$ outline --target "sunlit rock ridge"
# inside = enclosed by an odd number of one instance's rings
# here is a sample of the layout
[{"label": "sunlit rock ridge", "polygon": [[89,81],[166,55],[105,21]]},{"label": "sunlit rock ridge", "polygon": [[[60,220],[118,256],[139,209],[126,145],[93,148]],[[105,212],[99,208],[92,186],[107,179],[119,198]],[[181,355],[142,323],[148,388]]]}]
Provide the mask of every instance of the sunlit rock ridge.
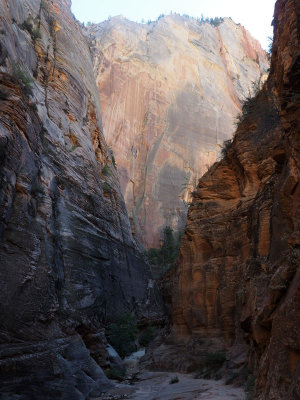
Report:
[{"label": "sunlit rock ridge", "polygon": [[147,24],[134,23],[119,15],[102,23],[87,26],[94,60],[94,68],[101,101],[103,123],[106,140],[113,150],[117,162],[121,185],[134,231],[147,247],[158,246],[161,232],[165,226],[171,226],[175,231],[183,229],[186,220],[187,204],[191,199],[190,194],[198,179],[218,157],[224,140],[231,138],[234,130],[234,120],[240,109],[240,100],[247,96],[253,82],[265,76],[269,67],[266,53],[244,27],[226,18],[215,24],[204,23],[192,18],[172,14]]}]

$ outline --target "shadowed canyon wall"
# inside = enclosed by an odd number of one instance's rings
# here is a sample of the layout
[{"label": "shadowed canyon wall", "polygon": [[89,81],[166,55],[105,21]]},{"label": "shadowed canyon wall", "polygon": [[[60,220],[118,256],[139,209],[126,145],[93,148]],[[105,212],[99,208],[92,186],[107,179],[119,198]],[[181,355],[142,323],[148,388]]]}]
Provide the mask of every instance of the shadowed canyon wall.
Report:
[{"label": "shadowed canyon wall", "polygon": [[186,221],[187,204],[191,199],[190,193],[198,179],[217,158],[224,140],[231,138],[234,130],[234,120],[240,109],[240,99],[247,95],[252,82],[265,74],[269,66],[266,55],[257,41],[241,26],[226,18],[219,26],[199,22],[195,19],[172,14],[147,24],[138,24],[121,17],[115,17],[103,23],[89,26],[90,42],[94,57],[94,66],[101,102],[104,130],[108,144],[113,150],[117,161],[121,185],[133,227],[141,241],[148,247],[158,246],[161,232],[165,226],[170,226],[176,231],[183,229]]},{"label": "shadowed canyon wall", "polygon": [[98,91],[94,78],[89,48],[78,24],[72,17],[69,0],[42,1],[38,0],[0,0],[0,284],[0,397],[7,399],[85,399],[89,396],[97,396],[109,383],[97,362],[97,354],[92,354],[92,347],[99,349],[103,345],[101,339],[103,323],[115,317],[122,311],[134,311],[139,317],[156,318],[162,315],[162,305],[155,284],[132,236],[128,216],[111,155],[103,136]]},{"label": "shadowed canyon wall", "polygon": [[300,153],[300,97],[300,2],[291,0],[277,0],[274,21],[275,32],[270,75],[263,89],[245,110],[244,118],[224,159],[214,165],[200,180],[188,213],[188,220],[181,246],[177,271],[171,275],[173,290],[172,304],[174,329],[178,337],[216,340],[238,358],[247,350],[248,366],[255,372],[256,380],[255,400],[295,400],[300,398],[300,230]]}]

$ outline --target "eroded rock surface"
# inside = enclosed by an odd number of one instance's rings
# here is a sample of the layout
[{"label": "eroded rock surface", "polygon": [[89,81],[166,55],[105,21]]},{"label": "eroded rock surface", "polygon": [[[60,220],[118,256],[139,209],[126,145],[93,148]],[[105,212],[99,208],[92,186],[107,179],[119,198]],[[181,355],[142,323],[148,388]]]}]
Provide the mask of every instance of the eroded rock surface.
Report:
[{"label": "eroded rock surface", "polygon": [[105,361],[105,347],[101,356],[101,335],[103,323],[127,309],[147,318],[157,318],[162,312],[161,302],[147,266],[138,250],[132,235],[128,216],[111,155],[103,136],[98,92],[94,78],[89,48],[78,24],[72,17],[69,0],[42,1],[38,0],[0,0],[0,260],[0,383],[1,399],[86,399],[90,394],[98,395],[109,383],[100,367]]},{"label": "eroded rock surface", "polygon": [[148,24],[138,24],[119,17],[88,27],[94,58],[94,66],[101,102],[105,135],[108,143],[114,151],[118,166],[122,190],[135,232],[147,247],[158,247],[161,232],[165,226],[170,226],[176,231],[183,229],[186,221],[187,205],[191,198],[190,193],[198,179],[217,158],[224,140],[231,138],[234,130],[234,120],[240,109],[240,99],[247,95],[253,81],[265,74],[269,66],[266,55],[257,41],[241,26],[227,18],[218,26],[173,14]]},{"label": "eroded rock surface", "polygon": [[224,159],[212,167],[199,182],[188,215],[188,221],[181,247],[178,268],[170,278],[169,289],[173,294],[172,302],[174,329],[178,338],[199,340],[214,339],[229,350],[228,356],[233,360],[239,358],[239,349],[248,348],[248,365],[256,377],[255,399],[266,400],[295,400],[300,398],[300,232],[300,154],[300,104],[299,100],[300,84],[299,74],[300,58],[300,3],[290,0],[277,0],[274,22],[275,32],[270,76],[262,91],[251,104]]}]

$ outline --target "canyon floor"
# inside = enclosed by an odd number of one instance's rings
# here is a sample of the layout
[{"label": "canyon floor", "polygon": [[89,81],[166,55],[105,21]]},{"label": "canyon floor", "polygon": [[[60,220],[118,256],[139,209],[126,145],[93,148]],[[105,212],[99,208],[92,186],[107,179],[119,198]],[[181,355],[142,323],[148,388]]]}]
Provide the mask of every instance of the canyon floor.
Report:
[{"label": "canyon floor", "polygon": [[[142,371],[138,374],[136,382],[131,385],[127,384],[117,383],[115,387],[97,400],[116,400],[120,399],[137,400],[244,400],[246,397],[243,389],[227,385],[221,379],[220,381],[201,379],[195,379],[193,374],[183,374],[171,372],[158,372]],[[178,378],[178,382],[170,385],[170,381],[176,377]]]},{"label": "canyon floor", "polygon": [[145,353],[143,348],[125,359],[124,362],[127,368],[126,380],[122,383],[115,382],[114,386],[101,397],[93,400],[117,400],[121,399],[134,400],[245,400],[246,396],[243,389],[239,387],[234,387],[231,385],[226,385],[223,380],[195,379],[195,373],[187,374],[172,372],[153,372],[141,367],[140,360]]}]

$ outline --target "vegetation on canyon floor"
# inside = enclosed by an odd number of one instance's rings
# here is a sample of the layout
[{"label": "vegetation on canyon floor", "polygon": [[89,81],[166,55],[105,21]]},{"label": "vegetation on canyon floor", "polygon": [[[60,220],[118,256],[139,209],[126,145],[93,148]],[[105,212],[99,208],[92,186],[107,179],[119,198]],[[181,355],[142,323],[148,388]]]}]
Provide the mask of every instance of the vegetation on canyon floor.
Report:
[{"label": "vegetation on canyon floor", "polygon": [[135,315],[130,313],[123,313],[118,316],[115,322],[110,324],[108,328],[108,339],[110,343],[115,349],[117,351],[121,358],[123,358],[135,351],[135,341],[137,337],[138,332],[137,321]]},{"label": "vegetation on canyon floor", "polygon": [[148,346],[157,334],[157,329],[153,326],[149,324],[145,326],[139,328],[137,320],[135,315],[131,313],[121,313],[118,317],[115,322],[111,323],[108,327],[107,331],[108,335],[108,339],[110,343],[118,353],[122,359],[129,355],[135,351],[138,343],[144,347]]},{"label": "vegetation on canyon floor", "polygon": [[176,376],[177,377],[172,378],[169,383],[172,384],[174,384],[179,382],[179,378]]},{"label": "vegetation on canyon floor", "polygon": [[139,342],[141,346],[146,347],[148,346],[157,335],[158,331],[156,330],[158,329],[151,325],[147,325],[139,337]]},{"label": "vegetation on canyon floor", "polygon": [[125,369],[119,369],[121,368],[116,369],[116,368],[111,367],[108,369],[104,370],[105,373],[108,379],[116,380],[121,381],[124,379],[125,373]]},{"label": "vegetation on canyon floor", "polygon": [[177,259],[179,252],[181,238],[184,233],[179,233],[177,240],[175,239],[173,230],[170,226],[166,226],[163,231],[163,238],[161,242],[161,247],[157,249],[158,248],[150,248],[146,253],[146,257],[149,263],[157,269],[159,269],[162,275],[168,271],[169,269],[173,267],[175,262]]}]

